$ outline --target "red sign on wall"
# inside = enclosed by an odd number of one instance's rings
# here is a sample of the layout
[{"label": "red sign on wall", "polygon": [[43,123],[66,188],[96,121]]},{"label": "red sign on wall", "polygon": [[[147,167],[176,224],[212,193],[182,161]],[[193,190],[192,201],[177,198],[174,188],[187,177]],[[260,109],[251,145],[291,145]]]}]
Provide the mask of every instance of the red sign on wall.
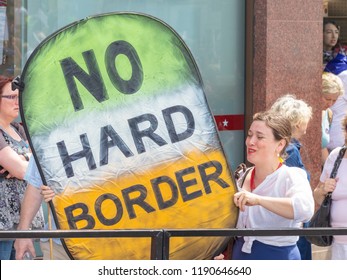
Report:
[{"label": "red sign on wall", "polygon": [[214,117],[219,131],[228,130],[244,130],[244,115],[215,115]]}]

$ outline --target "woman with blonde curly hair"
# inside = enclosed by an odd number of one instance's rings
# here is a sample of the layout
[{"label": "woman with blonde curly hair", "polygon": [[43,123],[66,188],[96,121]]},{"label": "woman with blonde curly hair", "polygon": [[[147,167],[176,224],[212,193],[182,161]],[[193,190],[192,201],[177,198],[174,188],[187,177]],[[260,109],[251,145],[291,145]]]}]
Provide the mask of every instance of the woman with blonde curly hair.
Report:
[{"label": "woman with blonde curly hair", "polygon": [[[298,99],[293,95],[288,94],[276,100],[276,102],[272,105],[271,110],[275,111],[276,113],[280,114],[290,121],[291,125],[292,132],[292,136],[289,144],[286,149],[287,156],[285,160],[285,165],[293,167],[298,167],[306,171],[307,177],[310,181],[310,175],[303,164],[302,159],[300,154],[301,144],[299,141],[306,133],[307,128],[308,124],[312,117],[312,109],[307,103],[302,100]],[[312,259],[312,253],[311,244],[307,241],[305,237],[301,236],[297,243],[300,253],[301,259],[306,260]],[[304,222],[303,227],[308,226]]]},{"label": "woman with blonde curly hair", "polygon": [[342,82],[340,78],[336,75],[332,73],[328,72],[324,72],[322,75],[322,135],[322,166],[329,154],[327,146],[330,140],[330,137],[335,137],[332,135],[330,135],[330,128],[332,121],[334,117],[332,111],[329,107],[333,106],[339,97],[344,94],[344,87]]}]

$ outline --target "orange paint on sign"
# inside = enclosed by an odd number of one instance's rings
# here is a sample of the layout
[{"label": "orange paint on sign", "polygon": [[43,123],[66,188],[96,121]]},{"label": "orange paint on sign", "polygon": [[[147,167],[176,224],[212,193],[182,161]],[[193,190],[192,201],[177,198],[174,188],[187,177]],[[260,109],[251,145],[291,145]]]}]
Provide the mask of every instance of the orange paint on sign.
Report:
[{"label": "orange paint on sign", "polygon": [[[136,173],[136,175],[108,180],[102,186],[92,186],[88,189],[79,190],[67,187],[62,195],[56,196],[54,202],[62,229],[140,229],[163,228],[193,228],[205,228],[207,220],[210,228],[225,228],[235,225],[237,209],[232,202],[232,197],[235,192],[235,186],[223,155],[219,150],[210,153],[192,152],[174,162],[160,163],[156,167]],[[150,245],[150,240],[145,238],[133,239],[123,238],[119,239],[101,238],[99,239],[87,239],[83,241],[74,239],[66,239],[65,241],[70,251],[80,259],[114,258],[115,250],[119,251],[118,259],[149,259]],[[209,253],[212,258],[213,249],[219,246],[227,239],[218,237],[204,238],[195,238],[189,237],[189,242],[184,237],[174,239],[170,244],[172,259],[190,259],[189,251],[185,250],[184,256],[180,254],[180,247],[189,243],[204,247],[204,256],[206,253],[206,243],[211,248]],[[88,251],[83,248],[79,248],[80,244],[90,244]],[[195,257],[200,255],[194,252]],[[103,250],[102,254],[97,250]]]}]

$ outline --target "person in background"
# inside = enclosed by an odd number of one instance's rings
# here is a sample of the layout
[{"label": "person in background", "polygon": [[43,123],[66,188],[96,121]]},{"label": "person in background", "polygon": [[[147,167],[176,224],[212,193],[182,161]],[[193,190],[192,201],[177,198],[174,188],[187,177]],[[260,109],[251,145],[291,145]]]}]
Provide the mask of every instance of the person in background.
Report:
[{"label": "person in background", "polygon": [[342,46],[341,45],[339,41],[340,32],[340,28],[335,21],[334,21],[330,19],[324,19],[323,26],[323,66],[324,66],[330,61],[335,58],[338,53],[340,53],[346,55],[346,49]]},{"label": "person in background", "polygon": [[340,78],[334,74],[327,72],[323,72],[322,77],[322,137],[322,156],[321,154],[322,162],[322,167],[325,161],[329,154],[328,145],[330,138],[335,137],[335,135],[332,135],[330,130],[332,122],[334,115],[330,107],[334,105],[338,98],[344,94],[344,89],[343,84]]},{"label": "person in background", "polygon": [[343,89],[339,89],[344,92],[330,108],[333,116],[329,132],[330,138],[329,142],[327,146],[329,152],[338,147],[340,147],[344,144],[345,140],[344,131],[341,124],[347,111],[347,90],[346,92],[347,84],[347,57],[339,53],[335,58],[328,63],[323,71],[334,74],[341,79],[343,85]]},{"label": "person in background", "polygon": [[[25,178],[28,182],[28,186],[24,196],[18,229],[21,230],[27,230],[41,204],[43,199],[47,202],[53,198],[55,194],[53,190],[47,186],[44,186],[37,166],[33,157],[30,159]],[[53,238],[53,243],[52,241],[53,252],[50,252],[50,245],[47,239],[40,239],[40,245],[43,255],[43,259],[46,260],[50,259],[52,254],[54,260],[70,260],[70,258],[62,245],[61,240],[57,238]],[[16,239],[14,246],[16,250],[16,259],[21,260],[26,252],[28,252],[35,257],[35,250],[31,239]],[[56,226],[53,222],[52,229],[56,229]],[[46,229],[48,226],[46,223]]]},{"label": "person in background", "polygon": [[[347,227],[347,217],[346,213],[347,197],[347,152],[345,153],[337,172],[336,178],[332,179],[330,177],[335,161],[342,147],[336,147],[329,155],[324,165],[318,186],[314,189],[314,196],[316,203],[321,204],[328,192],[332,192],[331,219],[331,227]],[[347,235],[337,235],[333,237],[333,241],[331,247],[331,259],[336,260],[347,260]],[[345,146],[347,143],[347,116],[346,114],[342,124],[345,136]]]},{"label": "person in background", "polygon": [[[282,164],[282,159],[285,155],[285,150],[291,139],[291,125],[289,120],[282,115],[271,110],[255,114],[246,139],[247,155],[247,160],[254,165],[249,171],[244,173],[237,182],[239,190],[234,196],[234,202],[240,210],[237,225],[238,229],[247,228],[251,229],[264,228],[300,228],[303,222],[309,221],[314,212],[314,202],[310,185],[305,171],[296,167],[289,167]],[[297,260],[301,259],[297,244],[298,236],[245,236],[236,238],[232,251],[232,259],[239,260]],[[215,257],[215,259],[223,259],[223,254]]]},{"label": "person in background", "polygon": [[[15,121],[19,114],[19,93],[18,89],[12,90],[12,84],[13,78],[0,75],[0,80],[0,169],[0,230],[12,230],[16,229],[19,222],[21,207],[21,202],[23,199],[27,184],[23,179],[28,165],[28,161],[31,154],[25,133],[23,128],[19,123]],[[0,256],[1,260],[7,260],[14,259],[14,255],[13,240],[0,240]],[[28,228],[42,229],[43,225],[43,217],[42,210],[40,206],[34,214],[33,219]]]},{"label": "person in background", "polygon": [[[308,124],[312,117],[312,108],[306,103],[302,100],[296,99],[296,97],[292,95],[286,95],[281,97],[275,101],[271,108],[275,113],[281,114],[289,120],[291,124],[292,132],[292,136],[289,144],[286,149],[287,156],[285,160],[285,165],[292,167],[298,167],[302,169],[306,172],[308,181],[310,181],[310,175],[303,164],[300,152],[301,146],[302,146],[299,140],[306,134]],[[312,251],[311,244],[304,236],[300,236],[297,243],[300,253],[302,260],[312,260]],[[306,227],[309,225],[305,222],[302,227]]]}]

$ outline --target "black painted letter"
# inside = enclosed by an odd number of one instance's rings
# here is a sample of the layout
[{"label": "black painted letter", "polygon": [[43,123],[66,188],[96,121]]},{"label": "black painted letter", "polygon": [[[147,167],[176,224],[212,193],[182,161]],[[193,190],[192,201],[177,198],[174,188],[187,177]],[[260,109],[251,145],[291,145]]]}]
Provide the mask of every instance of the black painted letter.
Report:
[{"label": "black painted letter", "polygon": [[78,160],[85,157],[88,165],[90,171],[91,170],[96,169],[96,165],[92,152],[87,135],[83,134],[79,136],[82,144],[83,150],[82,150],[71,155],[69,155],[65,144],[65,141],[58,142],[57,145],[59,152],[67,177],[69,178],[74,176],[74,172],[72,167],[71,162]]},{"label": "black painted letter", "polygon": [[[106,51],[105,56],[105,63],[108,74],[110,79],[113,84],[121,93],[126,94],[132,94],[138,91],[142,85],[143,79],[143,74],[142,65],[136,51],[131,44],[125,41],[115,41],[109,45]],[[125,80],[121,78],[116,68],[115,63],[116,56],[122,54],[128,58],[130,63],[132,67],[132,75],[129,80]]]},{"label": "black painted letter", "polygon": [[[154,133],[158,126],[158,121],[154,115],[152,114],[145,114],[128,120],[129,126],[130,127],[134,142],[136,147],[139,154],[144,153],[146,150],[143,141],[142,137],[147,137],[151,139],[157,144],[160,146],[167,144],[167,142],[161,137],[159,135]],[[150,123],[150,127],[147,128],[143,130],[140,130],[138,124],[142,122],[146,122],[146,121]]]},{"label": "black painted letter", "polygon": [[89,74],[84,71],[71,57],[66,58],[60,61],[61,66],[74,108],[75,111],[82,110],[84,107],[79,93],[77,87],[76,82],[74,78],[77,78],[82,84],[94,97],[98,102],[102,102],[109,99],[96,59],[93,49],[82,53],[89,72]]},{"label": "black painted letter", "polygon": [[[170,107],[163,110],[162,109],[164,119],[165,121],[171,142],[174,143],[181,141],[188,138],[189,137],[194,133],[195,127],[195,123],[193,115],[191,111],[187,108],[183,106],[178,105],[176,106]],[[175,125],[172,119],[172,114],[174,114],[175,113],[181,113],[185,117],[186,123],[186,130],[178,134],[176,130]]]}]

